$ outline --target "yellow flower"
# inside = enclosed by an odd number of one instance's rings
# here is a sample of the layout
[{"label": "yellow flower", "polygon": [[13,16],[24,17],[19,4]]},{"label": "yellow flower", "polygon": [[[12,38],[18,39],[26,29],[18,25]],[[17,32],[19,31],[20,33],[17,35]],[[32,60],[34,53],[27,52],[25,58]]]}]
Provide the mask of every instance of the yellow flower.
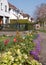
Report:
[{"label": "yellow flower", "polygon": [[29,35],[29,33],[26,34]]},{"label": "yellow flower", "polygon": [[13,65],[17,65],[15,62]]},{"label": "yellow flower", "polygon": [[22,38],[25,39],[25,37]]},{"label": "yellow flower", "polygon": [[20,49],[18,49],[17,52],[18,55],[21,55]]},{"label": "yellow flower", "polygon": [[12,56],[10,56],[10,60],[13,61],[14,61],[14,57]]},{"label": "yellow flower", "polygon": [[21,63],[18,65],[23,65]]},{"label": "yellow flower", "polygon": [[31,59],[31,65],[36,65],[34,64],[38,65],[42,65],[42,64],[38,62],[38,61],[33,59],[32,61]]},{"label": "yellow flower", "polygon": [[11,55],[11,52],[9,51],[6,53],[9,55]]},{"label": "yellow flower", "polygon": [[17,57],[15,60],[16,61],[18,61]]},{"label": "yellow flower", "polygon": [[19,54],[18,59],[21,60],[22,60],[22,58]]},{"label": "yellow flower", "polygon": [[31,36],[32,38],[32,33]]},{"label": "yellow flower", "polygon": [[24,58],[27,59],[29,57],[25,54],[23,54]]}]

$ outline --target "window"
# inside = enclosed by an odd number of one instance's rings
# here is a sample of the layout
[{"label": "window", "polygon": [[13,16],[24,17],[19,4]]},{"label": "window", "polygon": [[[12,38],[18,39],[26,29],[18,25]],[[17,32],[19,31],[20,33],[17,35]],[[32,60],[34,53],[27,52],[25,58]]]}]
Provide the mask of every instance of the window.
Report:
[{"label": "window", "polygon": [[7,12],[7,6],[5,4],[5,12]]},{"label": "window", "polygon": [[1,5],[1,10],[3,10],[2,6],[2,2]]},{"label": "window", "polygon": [[11,9],[12,8],[9,8],[9,12]]}]

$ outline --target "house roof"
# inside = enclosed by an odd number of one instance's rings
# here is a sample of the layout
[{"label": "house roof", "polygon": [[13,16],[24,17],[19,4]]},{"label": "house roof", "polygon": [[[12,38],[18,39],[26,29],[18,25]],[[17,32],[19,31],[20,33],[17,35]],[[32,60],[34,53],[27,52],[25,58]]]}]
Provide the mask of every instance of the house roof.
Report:
[{"label": "house roof", "polygon": [[29,19],[30,15],[25,13],[20,12],[20,11],[17,7],[12,4],[8,2],[9,6],[9,8],[13,9],[20,13],[23,17],[28,17]]},{"label": "house roof", "polygon": [[20,14],[24,17],[30,17],[30,15],[29,14],[21,13]]},{"label": "house roof", "polygon": [[9,6],[9,8],[11,8],[15,10],[17,9],[15,6],[8,2]]},{"label": "house roof", "polygon": [[20,11],[17,7],[12,4],[8,2],[9,6],[9,8],[10,8],[17,11],[17,12],[21,12]]}]

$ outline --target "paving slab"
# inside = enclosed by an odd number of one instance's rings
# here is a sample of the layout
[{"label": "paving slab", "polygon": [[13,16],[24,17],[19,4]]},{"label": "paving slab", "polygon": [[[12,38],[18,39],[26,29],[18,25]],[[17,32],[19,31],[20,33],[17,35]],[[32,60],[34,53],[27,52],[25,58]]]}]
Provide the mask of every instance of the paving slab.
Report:
[{"label": "paving slab", "polygon": [[40,62],[44,63],[42,64],[45,65],[46,65],[46,33],[40,32],[39,33],[42,40],[41,43],[41,49],[40,58]]}]

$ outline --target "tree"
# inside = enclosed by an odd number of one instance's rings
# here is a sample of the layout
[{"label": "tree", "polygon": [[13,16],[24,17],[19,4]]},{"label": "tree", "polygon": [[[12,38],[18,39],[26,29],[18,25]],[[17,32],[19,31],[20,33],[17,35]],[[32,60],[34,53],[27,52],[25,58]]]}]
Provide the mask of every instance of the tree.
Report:
[{"label": "tree", "polygon": [[35,12],[36,18],[36,20],[42,24],[42,25],[44,29],[44,24],[46,20],[46,4],[41,4],[41,5],[37,7]]}]

